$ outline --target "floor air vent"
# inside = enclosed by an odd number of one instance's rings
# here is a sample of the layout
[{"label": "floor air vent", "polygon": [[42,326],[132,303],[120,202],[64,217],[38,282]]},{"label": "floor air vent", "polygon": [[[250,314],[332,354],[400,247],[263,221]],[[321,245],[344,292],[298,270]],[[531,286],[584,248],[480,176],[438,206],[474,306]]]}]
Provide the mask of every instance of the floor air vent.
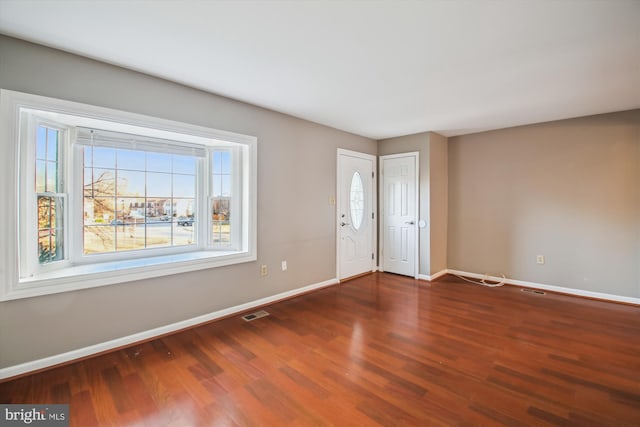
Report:
[{"label": "floor air vent", "polygon": [[547,294],[543,291],[534,289],[524,288],[522,288],[521,291],[524,292],[536,294],[543,295]]},{"label": "floor air vent", "polygon": [[269,315],[269,313],[263,310],[262,310],[242,316],[242,320],[243,319],[248,322],[256,319],[264,317]]}]

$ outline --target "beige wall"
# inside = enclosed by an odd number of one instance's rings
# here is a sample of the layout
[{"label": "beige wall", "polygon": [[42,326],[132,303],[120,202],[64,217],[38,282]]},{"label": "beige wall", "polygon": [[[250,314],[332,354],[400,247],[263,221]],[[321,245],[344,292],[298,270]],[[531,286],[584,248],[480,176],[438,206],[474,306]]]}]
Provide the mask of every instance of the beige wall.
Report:
[{"label": "beige wall", "polygon": [[[449,138],[449,204],[448,267],[453,269],[477,273],[502,273],[514,279],[629,297],[640,297],[640,110],[630,111],[519,127]],[[545,265],[536,265],[536,255],[545,255]]]},{"label": "beige wall", "polygon": [[[55,50],[0,36],[0,87],[13,90],[81,102],[257,136],[258,140],[258,262],[244,264],[86,290],[0,303],[0,368],[6,367],[110,340],[312,284],[335,278],[335,206],[329,205],[329,197],[335,195],[337,147],[376,155],[378,142],[138,73]],[[262,263],[271,267],[269,276],[260,277],[259,267]],[[288,271],[282,272],[279,268],[281,260],[288,260]],[[0,141],[4,145],[13,141]]]},{"label": "beige wall", "polygon": [[378,151],[379,156],[412,152],[419,152],[419,219],[425,221],[428,226],[419,229],[419,274],[424,275],[431,275],[446,269],[447,243],[447,200],[448,196],[447,185],[448,180],[447,173],[447,138],[433,132],[427,132],[381,140],[379,140]]},{"label": "beige wall", "polygon": [[447,239],[448,217],[448,138],[433,132],[429,132],[429,187],[430,195],[429,199],[430,209],[430,219],[429,223],[430,239],[430,269],[428,275],[433,275],[447,269]]}]

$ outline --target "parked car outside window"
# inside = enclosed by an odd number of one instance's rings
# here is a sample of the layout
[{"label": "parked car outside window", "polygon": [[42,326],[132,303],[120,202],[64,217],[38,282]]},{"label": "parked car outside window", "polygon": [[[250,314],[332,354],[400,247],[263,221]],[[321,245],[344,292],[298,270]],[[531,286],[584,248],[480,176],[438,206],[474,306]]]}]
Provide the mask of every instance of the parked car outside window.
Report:
[{"label": "parked car outside window", "polygon": [[177,224],[183,226],[192,226],[194,222],[194,218],[192,217],[179,217],[177,220]]}]

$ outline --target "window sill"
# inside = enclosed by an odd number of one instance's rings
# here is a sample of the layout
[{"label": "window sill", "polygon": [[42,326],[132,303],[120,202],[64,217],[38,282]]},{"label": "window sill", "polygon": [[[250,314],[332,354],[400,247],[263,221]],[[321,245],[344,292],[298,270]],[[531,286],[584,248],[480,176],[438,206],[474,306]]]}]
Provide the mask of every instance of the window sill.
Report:
[{"label": "window sill", "polygon": [[161,256],[122,261],[109,262],[87,265],[78,265],[31,277],[23,278],[9,291],[0,300],[5,301],[71,291],[140,280],[242,263],[256,260],[256,255],[249,252],[229,251],[199,251],[187,253]]}]

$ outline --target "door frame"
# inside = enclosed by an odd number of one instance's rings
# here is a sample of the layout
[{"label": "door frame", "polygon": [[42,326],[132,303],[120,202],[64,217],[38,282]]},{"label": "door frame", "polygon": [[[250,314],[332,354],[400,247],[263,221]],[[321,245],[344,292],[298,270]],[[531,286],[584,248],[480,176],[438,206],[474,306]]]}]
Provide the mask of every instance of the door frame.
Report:
[{"label": "door frame", "polygon": [[335,229],[336,243],[336,279],[340,282],[341,248],[341,230],[339,225],[341,208],[346,201],[342,201],[341,182],[341,155],[349,156],[371,161],[373,174],[372,191],[372,210],[374,217],[371,222],[372,244],[371,250],[373,255],[370,272],[376,272],[378,264],[378,241],[377,237],[378,221],[377,191],[378,187],[376,184],[377,175],[377,156],[345,149],[339,148],[337,150],[336,189],[336,207],[334,217],[335,221],[334,225]]},{"label": "door frame", "polygon": [[[419,162],[419,151],[379,156],[380,168],[380,176],[378,180],[380,199],[381,202],[378,209],[379,225],[381,231],[379,242],[381,254],[384,254],[384,232],[383,234],[385,220],[384,209],[385,196],[384,187],[384,160],[388,159],[406,157],[414,157],[415,169],[415,207],[414,256],[414,278],[419,279],[420,259],[419,257],[420,253],[419,249],[420,241],[419,237],[420,221],[419,213],[420,209],[419,203],[420,201],[419,173],[420,175]],[[384,255],[382,255],[379,267],[379,271],[384,271]]]}]

